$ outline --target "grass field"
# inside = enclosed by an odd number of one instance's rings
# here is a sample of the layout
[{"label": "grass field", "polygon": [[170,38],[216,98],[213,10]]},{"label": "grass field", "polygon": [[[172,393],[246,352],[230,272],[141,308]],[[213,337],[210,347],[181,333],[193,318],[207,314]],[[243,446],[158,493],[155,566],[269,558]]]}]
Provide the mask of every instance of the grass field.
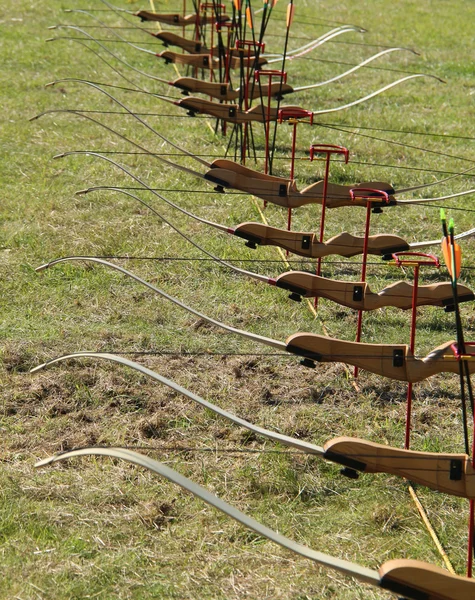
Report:
[{"label": "grass field", "polygon": [[[137,83],[156,93],[178,97],[175,91],[125,68],[95,43],[49,37],[86,37],[78,29],[47,29],[54,24],[76,25],[134,66],[167,80],[178,76],[168,64],[124,45],[84,12],[63,13],[63,8],[99,8],[99,1],[3,0],[0,10],[1,78],[1,230],[0,431],[2,442],[0,481],[0,598],[272,598],[352,600],[391,597],[285,553],[166,482],[136,468],[108,460],[85,459],[49,469],[34,470],[35,461],[60,450],[86,445],[120,445],[141,448],[272,528],[310,547],[375,568],[388,559],[406,556],[444,566],[402,479],[382,475],[345,479],[335,465],[284,450],[231,425],[130,370],[96,360],[71,361],[31,376],[30,368],[62,354],[84,350],[116,352],[139,362],[253,423],[320,444],[338,435],[352,435],[401,447],[404,441],[406,386],[362,371],[357,382],[342,364],[321,364],[314,371],[300,366],[298,360],[210,326],[112,270],[78,263],[60,265],[38,275],[36,266],[66,255],[129,256],[116,262],[194,308],[235,327],[279,340],[301,330],[353,340],[356,320],[355,312],[321,300],[316,318],[305,304],[292,303],[285,292],[239,276],[211,261],[138,202],[118,192],[101,191],[78,197],[74,192],[92,186],[135,186],[125,174],[106,162],[84,154],[52,159],[68,151],[119,152],[110,156],[174,202],[200,216],[230,226],[261,219],[262,203],[242,194],[215,194],[207,183],[169,167],[151,156],[134,154],[131,145],[91,121],[67,112],[54,112],[30,123],[29,118],[51,109],[110,112],[88,114],[153,151],[201,172],[203,168],[190,158],[177,158],[175,150],[132,117],[110,113],[122,109],[89,85],[68,81],[44,88],[49,81],[72,78],[128,86],[88,46]],[[305,58],[288,63],[289,83],[296,86],[330,78],[388,45],[415,49],[422,55],[397,51],[341,81],[285,100],[313,111],[351,102],[409,73],[430,73],[446,81],[419,77],[349,110],[317,117],[314,127],[299,125],[297,176],[299,189],[321,177],[324,163],[305,160],[310,143],[341,144],[350,150],[350,163],[332,163],[332,182],[388,181],[397,189],[428,183],[468,168],[474,160],[474,4],[471,0],[329,1],[297,0],[290,47],[294,48],[344,22],[369,30],[340,36]],[[459,386],[457,376],[437,375],[414,387],[413,450],[464,452]],[[212,119],[187,117],[181,109],[148,96],[112,89],[111,93],[132,109],[168,139],[208,159],[223,156],[228,139],[214,133]],[[134,192],[207,250],[247,269],[274,276],[286,270],[275,248],[247,249],[242,242],[184,217],[147,191]],[[371,233],[396,233],[410,242],[440,237],[439,206],[445,205],[459,232],[473,227],[475,206],[471,196],[414,207],[395,207],[373,217]],[[465,573],[468,502],[420,488],[417,492],[456,571]],[[411,314],[388,308],[363,317],[364,342],[408,343]],[[426,306],[418,311],[417,357],[455,336],[454,315]],[[365,210],[343,208],[327,212],[326,238],[344,231],[362,235]],[[374,292],[411,274],[373,259],[368,267],[368,280]],[[323,276],[359,281],[362,259],[331,258],[323,262]],[[438,197],[475,187],[473,176],[467,175],[415,193],[414,197]],[[287,176],[290,128],[282,124],[278,132],[274,173]],[[308,206],[293,212],[294,230],[318,231],[320,206]],[[475,289],[473,240],[463,241],[462,283]],[[285,17],[280,11],[270,25],[266,51],[282,49]],[[286,210],[269,204],[263,213],[271,226],[286,227]],[[146,48],[163,49],[140,31],[125,30],[120,34]],[[474,335],[473,303],[461,306],[467,341]],[[422,282],[447,281],[446,270],[424,269]],[[111,26],[123,24],[117,14],[93,13]],[[149,5],[121,0],[121,6],[135,10]],[[263,155],[263,133],[256,128],[257,151]],[[291,256],[293,269],[313,267]],[[159,8],[176,10],[180,4],[167,0]]]}]

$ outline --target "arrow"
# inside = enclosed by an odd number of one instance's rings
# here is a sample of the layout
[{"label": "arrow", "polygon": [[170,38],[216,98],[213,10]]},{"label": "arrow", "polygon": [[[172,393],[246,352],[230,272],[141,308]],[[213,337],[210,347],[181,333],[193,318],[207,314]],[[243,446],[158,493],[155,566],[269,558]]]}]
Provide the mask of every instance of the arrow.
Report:
[{"label": "arrow", "polygon": [[[444,210],[441,209],[441,219],[444,238],[442,244],[443,255],[450,275],[456,319],[458,369],[460,385],[463,422],[466,452],[468,452],[469,444],[467,421],[467,394],[467,390],[472,413],[474,439],[471,444],[475,444],[475,419],[473,391],[470,376],[471,372],[469,360],[474,358],[473,353],[467,354],[467,346],[465,342],[462,321],[459,306],[459,299],[457,287],[457,282],[460,272],[462,255],[460,247],[455,241],[453,220],[451,218],[448,228]],[[468,545],[467,568],[467,576],[472,578],[472,572],[474,552],[475,518],[475,503],[471,498],[469,513]],[[471,464],[475,467],[475,446],[473,446]]]}]

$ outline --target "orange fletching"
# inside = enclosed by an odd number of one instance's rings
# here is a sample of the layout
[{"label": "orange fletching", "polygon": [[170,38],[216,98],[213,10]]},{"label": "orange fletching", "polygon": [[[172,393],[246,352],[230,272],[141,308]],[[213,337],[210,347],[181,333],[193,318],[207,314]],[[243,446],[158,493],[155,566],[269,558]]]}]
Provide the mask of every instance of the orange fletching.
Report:
[{"label": "orange fletching", "polygon": [[248,26],[252,29],[253,29],[253,21],[251,8],[248,6],[246,9],[246,18]]},{"label": "orange fletching", "polygon": [[461,264],[462,254],[460,246],[454,242],[454,250],[452,255],[452,246],[448,238],[444,238],[442,242],[442,249],[445,263],[452,278],[454,278],[454,274],[453,255],[454,253],[455,259],[455,278],[459,278],[461,270]]},{"label": "orange fletching", "polygon": [[293,4],[289,4],[287,8],[287,14],[286,23],[287,27],[290,27],[294,17],[295,7]]}]

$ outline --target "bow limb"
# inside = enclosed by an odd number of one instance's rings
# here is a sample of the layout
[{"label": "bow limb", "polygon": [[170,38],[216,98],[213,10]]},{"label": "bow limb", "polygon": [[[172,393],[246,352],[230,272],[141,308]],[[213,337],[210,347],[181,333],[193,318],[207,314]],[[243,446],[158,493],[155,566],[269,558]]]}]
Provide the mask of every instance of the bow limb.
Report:
[{"label": "bow limb", "polygon": [[[102,4],[106,5],[111,12],[115,12],[116,13],[128,22],[132,22],[130,21],[129,21],[123,17],[123,13],[128,14],[135,17],[135,13],[132,11],[121,8],[114,5],[110,3],[106,0],[99,0]],[[65,8],[64,12],[69,12],[69,10]]]},{"label": "bow limb", "polygon": [[257,426],[211,403],[171,380],[166,378],[158,373],[139,364],[117,355],[106,353],[84,352],[80,352],[59,357],[31,369],[30,373],[34,373],[60,362],[72,359],[88,358],[99,359],[113,362],[133,369],[168,387],[178,393],[183,395],[207,409],[235,424],[243,427],[252,432],[282,444],[287,447],[293,448],[312,455],[322,456],[325,452],[323,448],[319,446]]},{"label": "bow limb", "polygon": [[[111,34],[129,46],[146,53],[156,56],[155,52],[143,48],[126,39],[113,29],[109,27],[102,21],[94,15],[87,11],[83,9],[73,9],[69,12],[84,14],[89,17],[93,19],[97,22],[106,30]],[[58,28],[68,28],[71,26],[63,25],[59,25]],[[141,31],[147,31],[137,26],[136,28]]]},{"label": "bow limb", "polygon": [[417,54],[414,50],[402,47],[394,47],[379,52],[370,57],[346,71],[338,75],[327,80],[304,86],[301,86],[293,89],[293,93],[295,93],[306,90],[318,88],[342,79],[362,68],[384,55],[399,51],[405,51]]},{"label": "bow limb", "polygon": [[[402,189],[396,191],[395,193],[399,194],[413,191],[430,187],[435,185],[439,185],[448,181],[455,179],[475,170],[474,166],[469,167],[460,172],[430,183],[420,185]],[[454,156],[450,158],[460,159],[463,157]],[[465,158],[463,160],[474,162],[472,160]],[[422,149],[426,152],[427,150]]]},{"label": "bow limb", "polygon": [[[76,26],[66,25],[61,25],[60,28],[74,30],[79,32],[86,36],[89,40],[95,43],[116,60],[140,75],[161,83],[169,84],[168,80],[163,79],[144,71],[140,70],[118,56],[99,41],[82,29]],[[80,42],[82,41],[68,36],[59,36],[47,39],[46,42],[51,42],[59,40],[69,40],[82,43]],[[82,45],[88,48],[88,46],[83,43]]]},{"label": "bow limb", "polygon": [[[162,41],[166,41],[166,34],[169,32],[157,32],[146,29],[137,25],[135,21],[128,20],[121,13],[117,12],[118,16],[125,21],[131,26],[126,28],[135,30],[140,31],[158,40]],[[97,17],[89,10],[87,11],[83,9],[67,9],[63,12],[72,13],[77,13],[84,14],[89,17],[93,19],[97,22],[105,29],[116,35],[115,29],[111,28]],[[48,28],[49,29],[55,29],[56,25]],[[129,42],[121,36],[118,37],[123,40]],[[165,39],[163,40],[162,37],[163,33]],[[175,36],[175,34],[171,34],[169,35]],[[113,13],[117,11],[112,10]],[[194,44],[196,43],[192,42]]]},{"label": "bow limb", "polygon": [[90,455],[113,457],[143,467],[169,480],[260,535],[293,553],[370,585],[384,589],[398,595],[403,594],[409,600],[420,600],[424,598],[432,600],[471,600],[475,592],[475,581],[452,574],[438,567],[418,561],[404,559],[390,561],[383,564],[377,572],[346,560],[339,559],[296,542],[278,533],[238,510],[197,484],[186,478],[169,467],[153,459],[133,451],[121,448],[98,448],[85,448],[69,451],[37,462],[35,467],[41,467],[74,457]]},{"label": "bow limb", "polygon": [[[429,246],[434,245],[438,245],[441,243],[441,239],[437,239],[433,240],[429,240],[421,242],[418,242],[410,244],[411,248],[417,248]],[[475,235],[475,228],[471,229],[454,236],[454,240],[460,240],[466,238],[471,237]]]},{"label": "bow limb", "polygon": [[[198,172],[178,164],[170,161],[158,155],[153,153],[144,147],[97,120],[90,116],[75,110],[67,109],[56,109],[43,112],[29,120],[36,119],[48,114],[59,113],[67,113],[82,117],[102,126],[105,129],[142,150],[147,154],[154,157],[164,163],[172,167],[200,178],[204,178],[204,176]],[[100,154],[89,151],[70,151],[54,156],[55,159],[78,154],[86,154],[92,156],[100,156],[103,158]]]},{"label": "bow limb", "polygon": [[233,333],[250,340],[285,351],[286,349],[286,344],[273,339],[262,336],[229,326],[221,322],[211,318],[190,307],[178,300],[129,271],[120,266],[98,258],[92,257],[71,256],[57,259],[44,264],[36,268],[36,272],[40,272],[55,265],[65,262],[73,262],[77,261],[97,263],[106,266],[123,274],[148,288],[176,305],[201,319],[226,331]]},{"label": "bow limb", "polygon": [[[345,467],[341,474],[353,476],[355,472],[391,474],[409,479],[414,482],[450,495],[467,498],[475,498],[475,472],[467,454],[450,454],[422,452],[400,449],[356,438],[339,437],[326,442],[323,448],[314,444],[259,427],[211,403],[171,380],[144,366],[117,355],[108,353],[80,352],[55,358],[31,369],[30,374],[64,361],[88,358],[110,361],[130,368],[162,384],[231,422],[261,436],[288,447],[316,456]],[[458,477],[452,476],[456,469],[459,473]]]},{"label": "bow limb", "polygon": [[[136,88],[134,89],[129,89],[129,91],[137,91],[154,96],[155,94],[147,90],[125,75],[119,70],[109,62],[98,52],[92,48],[86,43],[78,39],[68,38],[51,38],[45,41],[54,41],[57,39],[70,39],[81,45],[85,48],[92,53],[104,63],[114,72],[125,81]],[[111,52],[109,50],[108,53],[115,57],[119,62],[123,62],[121,59]],[[117,88],[120,86],[112,86]]]},{"label": "bow limb", "polygon": [[[462,197],[475,193],[475,188],[461,192],[451,194],[443,196],[430,198],[422,198],[410,200],[398,199],[396,204],[409,204],[419,204],[432,202],[436,201],[440,201]],[[475,169],[473,166],[469,171]],[[461,173],[456,176],[459,176],[463,173]]]},{"label": "bow limb", "polygon": [[387,85],[372,93],[364,97],[352,102],[345,105],[329,109],[324,109],[312,112],[315,115],[325,114],[335,112],[349,108],[362,103],[370,99],[379,95],[388,90],[409,80],[421,77],[425,77],[434,79],[440,82],[445,82],[437,76],[426,74],[413,74],[400,79]]},{"label": "bow limb", "polygon": [[[122,59],[99,41],[91,37],[90,39],[102,47],[104,51],[121,63],[140,74],[159,82],[175,87],[186,92],[201,92],[221,100],[232,100],[236,98],[235,93],[229,88],[229,84],[226,85],[226,92],[223,96],[222,86],[226,84],[219,84],[192,78],[184,77],[179,77],[173,81],[169,81],[155,76],[134,67]],[[51,38],[45,41],[53,41],[61,39],[74,41],[82,46],[95,55],[120,77],[144,93],[159,96],[144,88],[129,78],[109,62],[99,53],[86,43],[88,40],[83,41],[77,38],[62,36],[55,38]],[[54,29],[68,26],[64,25],[56,25],[48,29]],[[108,85],[103,83],[102,85]]]},{"label": "bow limb", "polygon": [[[72,78],[61,80],[57,80],[50,85],[54,85],[58,83],[70,82],[74,82],[87,85],[97,90],[105,95],[122,108],[131,116],[141,123],[145,127],[155,135],[185,155],[190,157],[207,167],[211,167],[211,163],[208,162],[174,143],[164,136],[142,119],[124,104],[108,92],[95,83],[88,80],[77,79]],[[154,94],[155,97],[170,102],[173,104],[176,103],[165,97]],[[150,154],[154,154],[147,150],[146,150]]]},{"label": "bow limb", "polygon": [[[240,268],[218,257],[204,248],[185,234],[169,220],[163,216],[150,205],[134,194],[126,190],[117,190],[134,199],[139,202],[164,222],[179,235],[198,250],[222,266],[229,269],[234,272],[262,282],[281,287],[275,279],[253,272]],[[227,231],[225,227],[209,221],[199,219],[189,213],[187,214],[209,225],[212,225],[216,228]],[[175,208],[180,208],[169,201],[160,195],[156,194],[163,200]],[[186,214],[187,211],[181,211]]]},{"label": "bow limb", "polygon": [[[226,233],[232,233],[232,230],[226,226],[208,220],[198,216],[172,202],[151,188],[144,182],[134,175],[121,165],[102,155],[95,155],[106,160],[108,160],[136,181],[143,186],[144,190],[149,191],[170,206],[174,208],[183,214],[199,222],[217,229]],[[141,203],[162,220],[174,228],[171,224],[158,213],[153,207],[134,194],[122,188],[114,186],[96,186],[76,192],[76,195],[83,195],[97,191],[115,191],[125,194]]]},{"label": "bow limb", "polygon": [[194,495],[257,533],[291,551],[313,561],[335,569],[347,575],[357,577],[362,581],[375,585],[379,584],[380,578],[377,572],[359,566],[344,560],[338,559],[311,549],[287,538],[270,529],[228,504],[205,489],[181,475],[169,467],[141,454],[132,451],[119,448],[85,448],[64,453],[38,462],[35,466],[40,467],[75,456],[94,455],[108,456],[121,459],[146,468],[166,478]]},{"label": "bow limb", "polygon": [[[98,0],[103,4],[107,6],[109,10],[103,9],[89,9],[94,10],[102,12],[114,12],[123,18],[128,22],[128,20],[123,17],[123,13],[128,14],[134,16],[134,12],[129,10],[118,7],[109,3],[105,0]],[[73,12],[72,9],[63,9],[63,12],[68,13]]]},{"label": "bow limb", "polygon": [[[286,58],[290,60],[301,57],[326,43],[332,39],[348,32],[353,32],[364,33],[366,30],[356,26],[349,25],[345,25],[336,28],[324,34],[318,38],[309,42],[301,47],[290,51],[287,53]],[[278,57],[267,62],[270,64],[282,60],[282,54]],[[263,56],[269,56],[268,54]]]}]

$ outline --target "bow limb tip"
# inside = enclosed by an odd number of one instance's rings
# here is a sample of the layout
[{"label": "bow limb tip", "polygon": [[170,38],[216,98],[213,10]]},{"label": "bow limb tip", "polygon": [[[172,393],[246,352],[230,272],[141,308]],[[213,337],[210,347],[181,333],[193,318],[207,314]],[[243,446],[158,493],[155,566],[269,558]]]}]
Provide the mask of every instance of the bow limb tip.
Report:
[{"label": "bow limb tip", "polygon": [[54,264],[55,260],[51,262],[45,263],[35,268],[35,272],[41,272],[47,269]]},{"label": "bow limb tip", "polygon": [[38,365],[30,369],[29,372],[31,374],[35,373],[43,369],[47,366],[47,363],[43,363],[43,364]]},{"label": "bow limb tip", "polygon": [[[67,151],[69,152],[64,152],[53,156],[52,158],[54,159],[58,159],[66,157],[73,155],[75,155],[79,152],[75,151]],[[84,152],[84,155],[88,156],[92,155],[88,152]]]}]

